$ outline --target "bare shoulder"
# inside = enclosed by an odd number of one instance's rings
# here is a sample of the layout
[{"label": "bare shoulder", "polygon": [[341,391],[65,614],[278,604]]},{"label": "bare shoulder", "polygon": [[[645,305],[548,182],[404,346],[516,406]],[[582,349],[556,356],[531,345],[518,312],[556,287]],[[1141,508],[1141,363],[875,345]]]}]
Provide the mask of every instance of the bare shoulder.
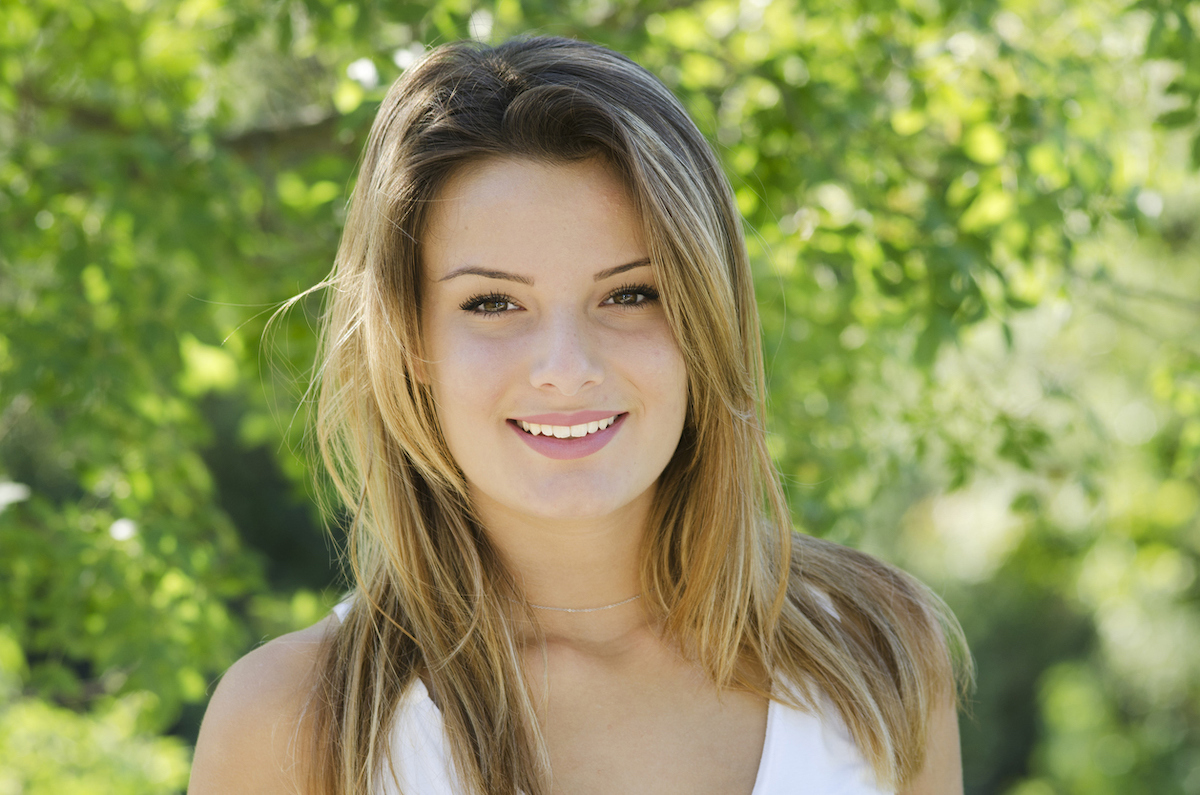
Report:
[{"label": "bare shoulder", "polygon": [[963,781],[957,708],[954,698],[941,698],[932,711],[923,767],[915,778],[898,795],[963,795]]},{"label": "bare shoulder", "polygon": [[307,738],[303,736],[305,710],[316,679],[316,666],[325,633],[331,630],[331,617],[310,627],[275,639],[244,656],[225,673],[208,706],[198,737],[188,795],[255,793],[268,795],[301,793]]}]

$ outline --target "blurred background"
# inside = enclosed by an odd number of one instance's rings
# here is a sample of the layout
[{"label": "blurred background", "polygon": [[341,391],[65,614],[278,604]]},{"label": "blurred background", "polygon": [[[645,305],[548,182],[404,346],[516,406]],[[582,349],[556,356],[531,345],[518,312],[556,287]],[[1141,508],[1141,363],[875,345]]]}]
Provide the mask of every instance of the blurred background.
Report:
[{"label": "blurred background", "polygon": [[470,36],[492,42],[526,31],[589,38],[630,54],[674,88],[717,148],[737,191],[755,268],[769,370],[771,442],[799,529],[875,552],[925,578],[958,612],[978,661],[978,687],[962,732],[968,794],[1200,793],[1200,192],[1200,3],[1165,0],[557,0],[0,0],[0,793],[168,793],[183,790],[199,721],[219,673],[257,643],[320,619],[344,587],[313,494],[304,393],[320,299],[301,303],[263,336],[274,308],[328,273],[366,133],[385,88],[431,44]]}]

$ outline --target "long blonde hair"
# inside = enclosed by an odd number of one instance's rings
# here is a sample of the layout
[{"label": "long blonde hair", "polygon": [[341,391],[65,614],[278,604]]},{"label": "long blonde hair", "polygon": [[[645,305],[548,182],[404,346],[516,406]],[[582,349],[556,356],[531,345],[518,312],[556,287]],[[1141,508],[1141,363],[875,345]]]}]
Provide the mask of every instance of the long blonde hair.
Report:
[{"label": "long blonde hair", "polygon": [[[961,632],[943,603],[912,578],[864,554],[793,532],[765,441],[762,423],[763,365],[749,263],[731,190],[714,153],[674,96],[654,77],[625,57],[599,46],[558,38],[528,38],[493,47],[459,42],[434,49],[392,85],[371,130],[334,270],[326,283],[316,438],[349,523],[347,554],[357,595],[344,622],[328,638],[313,699],[311,784],[320,793],[366,793],[387,769],[389,728],[399,700],[422,672],[436,691],[459,781],[470,793],[547,793],[547,756],[512,628],[530,612],[473,512],[464,480],[441,435],[430,390],[415,377],[421,358],[421,242],[428,211],[448,177],[469,162],[505,156],[561,163],[601,157],[622,177],[641,220],[667,317],[688,367],[689,403],[683,436],[658,485],[640,571],[647,608],[718,687],[745,688],[813,710],[830,701],[882,783],[899,787],[920,769],[933,703],[956,696],[955,652],[966,661]],[[771,690],[745,674],[755,669],[771,672]]]}]

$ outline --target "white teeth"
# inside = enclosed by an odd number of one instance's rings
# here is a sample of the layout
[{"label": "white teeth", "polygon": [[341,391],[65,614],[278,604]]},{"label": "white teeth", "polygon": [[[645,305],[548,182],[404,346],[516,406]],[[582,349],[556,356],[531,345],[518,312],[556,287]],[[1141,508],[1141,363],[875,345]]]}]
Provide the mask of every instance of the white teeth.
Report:
[{"label": "white teeth", "polygon": [[517,421],[520,427],[527,432],[533,435],[551,436],[562,439],[567,438],[580,438],[611,426],[619,415],[615,415],[606,419],[570,426],[557,426],[527,422],[522,420]]}]

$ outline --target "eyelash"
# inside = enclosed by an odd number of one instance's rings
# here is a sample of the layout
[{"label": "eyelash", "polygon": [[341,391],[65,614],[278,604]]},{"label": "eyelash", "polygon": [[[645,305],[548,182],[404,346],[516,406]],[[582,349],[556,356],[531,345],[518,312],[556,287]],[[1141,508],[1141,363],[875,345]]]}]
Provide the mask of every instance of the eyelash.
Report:
[{"label": "eyelash", "polygon": [[489,294],[478,294],[470,297],[459,306],[462,310],[485,316],[489,316],[502,314],[504,312],[484,312],[479,310],[480,306],[485,303],[514,303],[510,297],[504,294],[493,293]]},{"label": "eyelash", "polygon": [[615,296],[623,294],[637,294],[645,296],[645,300],[631,304],[613,304],[615,305],[630,308],[650,303],[658,300],[659,296],[658,290],[650,285],[642,283],[628,283],[611,292],[604,301],[607,301]]},{"label": "eyelash", "polygon": [[[647,284],[636,284],[630,283],[611,291],[605,299],[605,303],[618,295],[629,294],[635,294],[644,296],[644,300],[629,304],[610,304],[625,309],[633,309],[642,307],[659,299],[659,292],[653,287]],[[495,303],[516,304],[509,295],[498,293],[473,295],[460,305],[461,310],[484,316],[498,316],[507,312],[508,310],[489,312],[480,311],[480,306],[486,303]]]}]

